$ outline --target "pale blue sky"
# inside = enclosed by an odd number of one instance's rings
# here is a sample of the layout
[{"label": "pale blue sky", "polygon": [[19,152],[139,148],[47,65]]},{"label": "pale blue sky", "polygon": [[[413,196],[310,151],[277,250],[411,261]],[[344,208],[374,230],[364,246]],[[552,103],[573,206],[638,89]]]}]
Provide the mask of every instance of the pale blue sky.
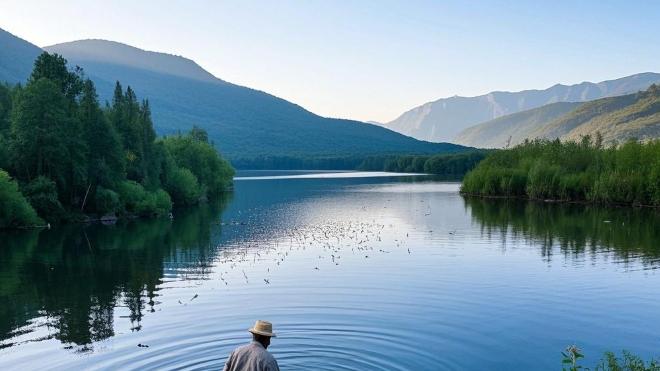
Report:
[{"label": "pale blue sky", "polygon": [[368,120],[389,121],[408,109],[431,100],[454,95],[473,96],[496,90],[517,90],[548,87],[554,84],[605,80],[645,71],[660,72],[660,1],[334,1],[127,1],[60,0],[56,1],[0,0],[0,27],[40,46],[86,38],[103,38],[127,43],[141,48],[182,55],[192,59],[218,77],[231,82],[266,91],[299,104],[314,112],[327,116]]}]

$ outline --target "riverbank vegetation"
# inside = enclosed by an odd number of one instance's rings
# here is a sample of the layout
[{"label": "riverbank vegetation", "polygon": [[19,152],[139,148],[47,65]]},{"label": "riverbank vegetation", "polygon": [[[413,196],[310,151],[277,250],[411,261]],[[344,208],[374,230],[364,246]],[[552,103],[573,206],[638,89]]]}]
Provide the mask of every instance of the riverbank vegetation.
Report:
[{"label": "riverbank vegetation", "polygon": [[480,150],[476,150],[462,153],[441,154],[430,156],[419,155],[383,156],[372,156],[364,159],[358,167],[358,170],[421,173],[440,175],[457,178],[462,178],[465,174],[476,166],[491,151]]},{"label": "riverbank vegetation", "polygon": [[188,134],[158,139],[153,127],[149,100],[139,101],[131,86],[124,89],[117,81],[112,101],[101,108],[93,82],[86,78],[79,67],[69,71],[66,60],[57,54],[42,53],[35,62],[34,68],[25,86],[0,85],[0,170],[0,202],[3,210],[0,216],[0,228],[38,225],[42,219],[49,223],[86,220],[92,217],[125,215],[146,216],[167,213],[173,204],[188,205],[216,195],[231,186],[233,169],[214,149],[203,130],[195,128]]},{"label": "riverbank vegetation", "polygon": [[594,140],[588,135],[578,142],[572,141],[564,142],[557,140],[540,140],[528,141],[511,149],[493,152],[469,173],[465,176],[461,190],[465,194],[493,197],[518,197],[543,200],[589,202],[607,204],[620,204],[640,206],[660,206],[660,141],[656,140],[643,143],[632,140],[621,145],[604,148],[599,134]]},{"label": "riverbank vegetation", "polygon": [[388,154],[364,156],[357,155],[345,156],[311,157],[302,157],[272,156],[249,158],[241,158],[232,160],[232,164],[239,169],[262,170],[291,170],[295,169],[334,170],[385,171],[394,172],[404,172],[425,173],[445,176],[446,178],[460,179],[470,170],[476,166],[491,150],[473,150],[454,153],[448,153],[433,155],[404,155]]},{"label": "riverbank vegetation", "polygon": [[[621,356],[617,356],[614,352],[606,352],[599,362],[593,369],[597,371],[660,371],[660,360],[652,359],[647,362],[640,357],[624,350]],[[568,347],[562,353],[562,370],[567,371],[590,370],[581,365],[581,360],[585,358],[580,349],[573,345]]]}]

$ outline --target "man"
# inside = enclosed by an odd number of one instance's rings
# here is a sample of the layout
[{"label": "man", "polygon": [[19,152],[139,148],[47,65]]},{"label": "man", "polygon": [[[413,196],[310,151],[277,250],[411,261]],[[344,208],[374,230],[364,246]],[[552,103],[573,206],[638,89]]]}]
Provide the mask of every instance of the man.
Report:
[{"label": "man", "polygon": [[276,336],[272,331],[272,323],[265,321],[257,320],[252,328],[248,330],[253,335],[253,341],[249,344],[240,347],[234,350],[230,355],[224,367],[223,371],[279,371],[278,365],[274,357],[266,350],[270,344],[270,338]]}]

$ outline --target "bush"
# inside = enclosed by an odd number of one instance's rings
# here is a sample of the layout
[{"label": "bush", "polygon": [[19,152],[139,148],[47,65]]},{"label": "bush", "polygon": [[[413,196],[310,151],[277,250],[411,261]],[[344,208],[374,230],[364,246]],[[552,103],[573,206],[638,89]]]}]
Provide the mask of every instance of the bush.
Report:
[{"label": "bush", "polygon": [[126,212],[142,216],[158,215],[162,215],[170,211],[172,206],[170,197],[162,188],[152,192],[146,191],[142,185],[134,181],[123,181],[118,187],[119,198],[123,203]]},{"label": "bush", "polygon": [[39,216],[50,222],[59,222],[65,215],[65,211],[58,198],[57,186],[54,181],[45,177],[41,176],[34,179],[23,188],[23,191],[28,200]]},{"label": "bush", "polygon": [[103,215],[114,213],[120,211],[122,206],[121,201],[119,195],[115,192],[111,190],[100,187],[98,187],[96,191],[95,202],[96,211]]},{"label": "bush", "polygon": [[182,205],[190,205],[195,204],[199,201],[201,194],[201,190],[197,179],[193,173],[188,169],[177,167],[175,166],[168,175],[166,186],[166,190],[171,196],[175,204]]},{"label": "bush", "polygon": [[40,225],[44,223],[37,215],[36,211],[32,207],[21,193],[16,182],[11,179],[7,172],[0,170],[0,205],[3,205],[0,209],[0,228],[7,228]]}]

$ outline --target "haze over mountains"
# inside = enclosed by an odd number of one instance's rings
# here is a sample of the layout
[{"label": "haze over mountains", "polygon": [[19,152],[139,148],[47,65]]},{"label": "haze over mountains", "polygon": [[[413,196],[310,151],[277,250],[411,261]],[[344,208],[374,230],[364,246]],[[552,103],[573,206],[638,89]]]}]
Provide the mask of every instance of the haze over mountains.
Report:
[{"label": "haze over mountains", "polygon": [[[221,152],[230,159],[278,157],[319,158],[389,154],[422,154],[461,151],[463,147],[445,143],[431,143],[417,140],[374,125],[355,121],[320,117],[295,104],[266,93],[226,82],[213,76],[191,60],[178,56],[146,51],[116,42],[100,40],[83,40],[45,47],[46,51],[59,53],[69,60],[70,66],[79,65],[95,83],[101,101],[110,100],[117,79],[123,86],[130,85],[141,99],[146,98],[150,101],[155,127],[159,134],[171,134],[189,130],[194,124],[204,128]],[[34,59],[41,53],[41,49],[0,29],[0,80],[12,83],[24,82],[30,73]]]},{"label": "haze over mountains", "polygon": [[404,113],[396,119],[382,125],[395,131],[423,140],[438,142],[455,142],[462,131],[470,127],[496,118],[553,103],[562,102],[584,102],[606,97],[622,95],[644,90],[654,83],[660,83],[660,74],[651,72],[637,74],[617,79],[597,83],[585,82],[570,86],[558,84],[544,90],[528,90],[517,92],[504,92],[498,91],[475,97],[453,97],[436,100],[417,107]]}]

